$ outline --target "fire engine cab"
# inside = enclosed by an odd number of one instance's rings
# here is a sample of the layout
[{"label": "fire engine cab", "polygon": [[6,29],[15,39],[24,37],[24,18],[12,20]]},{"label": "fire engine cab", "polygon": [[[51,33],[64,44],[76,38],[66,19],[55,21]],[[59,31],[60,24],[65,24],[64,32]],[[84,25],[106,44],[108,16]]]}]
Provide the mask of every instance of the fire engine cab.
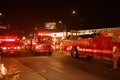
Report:
[{"label": "fire engine cab", "polygon": [[[98,56],[112,58],[113,56],[113,47],[116,46],[120,51],[120,39],[119,35],[120,37],[120,32],[102,32],[99,36],[95,36],[92,38],[82,38],[72,39],[74,38],[67,40],[63,41],[63,46],[62,44],[63,50],[64,50],[72,54],[70,55],[74,58],[78,57],[80,55],[85,55],[90,58],[92,58],[94,56]],[[120,59],[120,52],[118,52],[118,56]]]},{"label": "fire engine cab", "polygon": [[49,34],[43,33],[38,33],[35,37],[35,41],[36,43],[33,47],[32,45],[33,49],[32,47],[33,53],[34,55],[42,53],[47,53],[48,55],[52,55],[52,54],[54,50],[53,39]]},{"label": "fire engine cab", "polygon": [[3,54],[9,55],[12,54],[19,54],[20,52],[20,39],[16,36],[0,36],[0,46],[2,50]]}]

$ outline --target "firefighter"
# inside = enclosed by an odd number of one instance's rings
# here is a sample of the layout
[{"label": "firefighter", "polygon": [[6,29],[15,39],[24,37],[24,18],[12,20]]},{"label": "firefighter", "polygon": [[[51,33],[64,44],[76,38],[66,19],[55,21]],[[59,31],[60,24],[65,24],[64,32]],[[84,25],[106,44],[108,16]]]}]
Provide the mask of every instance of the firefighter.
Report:
[{"label": "firefighter", "polygon": [[63,47],[62,49],[63,42],[61,40],[60,47],[60,53],[63,54]]},{"label": "firefighter", "polygon": [[0,48],[0,60],[1,64],[3,60],[3,51],[1,47]]},{"label": "firefighter", "polygon": [[117,69],[118,61],[118,51],[119,53],[117,46],[113,46],[113,69]]}]

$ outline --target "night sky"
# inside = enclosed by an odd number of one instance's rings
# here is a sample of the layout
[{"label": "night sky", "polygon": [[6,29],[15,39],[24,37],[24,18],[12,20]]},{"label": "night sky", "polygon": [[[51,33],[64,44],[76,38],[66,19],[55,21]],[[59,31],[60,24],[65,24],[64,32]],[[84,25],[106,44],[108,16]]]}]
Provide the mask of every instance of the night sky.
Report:
[{"label": "night sky", "polygon": [[[120,5],[118,1],[112,0],[42,0],[44,1],[40,0],[1,0],[0,3],[0,12],[4,13],[3,14],[2,18],[1,16],[2,24],[11,24],[11,27],[21,30],[27,31],[31,31],[35,26],[40,27],[38,28],[44,27],[45,22],[57,22],[60,20],[66,25],[68,29],[89,29],[98,28],[113,27],[120,26]],[[72,10],[76,10],[76,14],[72,15]]]}]

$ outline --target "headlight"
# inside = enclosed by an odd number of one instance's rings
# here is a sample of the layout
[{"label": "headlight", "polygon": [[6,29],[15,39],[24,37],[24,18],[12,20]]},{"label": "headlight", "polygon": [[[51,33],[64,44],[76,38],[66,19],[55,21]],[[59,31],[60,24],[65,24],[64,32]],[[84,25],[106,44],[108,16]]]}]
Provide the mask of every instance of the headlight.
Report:
[{"label": "headlight", "polygon": [[5,50],[8,48],[4,47],[1,49]]}]

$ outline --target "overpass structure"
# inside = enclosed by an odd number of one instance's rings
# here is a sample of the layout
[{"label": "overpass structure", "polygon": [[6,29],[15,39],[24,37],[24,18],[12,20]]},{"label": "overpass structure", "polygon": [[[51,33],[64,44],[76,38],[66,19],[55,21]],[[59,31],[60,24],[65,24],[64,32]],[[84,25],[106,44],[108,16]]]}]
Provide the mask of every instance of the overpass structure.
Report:
[{"label": "overpass structure", "polygon": [[0,25],[0,29],[10,29],[10,24],[6,25]]},{"label": "overpass structure", "polygon": [[7,29],[7,27],[5,26],[0,26],[0,29]]},{"label": "overpass structure", "polygon": [[[93,34],[97,34],[103,32],[107,32],[120,31],[120,27],[116,27],[112,28],[107,28],[95,29],[82,30],[72,30],[70,31],[71,33],[76,33],[78,35],[84,35]],[[73,35],[74,35],[75,34],[73,34]]]}]

